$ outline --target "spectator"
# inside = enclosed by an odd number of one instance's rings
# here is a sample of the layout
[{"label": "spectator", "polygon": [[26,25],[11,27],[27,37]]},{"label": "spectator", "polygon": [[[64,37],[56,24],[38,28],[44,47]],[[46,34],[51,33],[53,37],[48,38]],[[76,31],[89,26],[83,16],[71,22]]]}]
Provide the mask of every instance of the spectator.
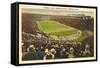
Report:
[{"label": "spectator", "polygon": [[37,59],[37,55],[35,50],[34,45],[30,45],[28,49],[28,52],[22,56],[22,60],[36,60]]},{"label": "spectator", "polygon": [[86,44],[85,49],[83,53],[83,55],[87,57],[92,55],[91,54],[91,53],[89,49],[90,49],[90,48],[88,44]]},{"label": "spectator", "polygon": [[44,60],[49,59],[54,59],[54,54],[50,53],[52,52],[47,52],[45,56],[43,58]]},{"label": "spectator", "polygon": [[74,50],[72,46],[69,51],[68,58],[74,58]]},{"label": "spectator", "polygon": [[67,57],[67,52],[65,48],[63,47],[60,52],[60,58],[67,58],[68,56]]}]

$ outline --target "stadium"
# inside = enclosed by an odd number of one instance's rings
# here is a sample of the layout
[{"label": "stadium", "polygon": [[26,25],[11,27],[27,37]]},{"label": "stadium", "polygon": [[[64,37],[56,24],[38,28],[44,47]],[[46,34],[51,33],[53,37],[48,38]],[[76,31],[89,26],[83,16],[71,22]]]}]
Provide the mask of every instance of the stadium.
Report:
[{"label": "stadium", "polygon": [[[42,59],[40,60],[47,59],[57,59],[70,58],[89,57],[94,55],[93,51],[93,30],[93,18],[91,16],[87,16],[82,14],[83,15],[74,16],[58,15],[43,14],[23,13],[22,16],[22,44],[23,42],[22,49],[23,56],[22,59],[25,60],[37,60]],[[36,57],[30,59],[23,55],[27,52],[31,49],[29,48],[32,48],[35,54],[34,54]],[[90,49],[88,53],[85,52],[85,49]],[[48,54],[52,56],[48,58],[46,57]]]}]

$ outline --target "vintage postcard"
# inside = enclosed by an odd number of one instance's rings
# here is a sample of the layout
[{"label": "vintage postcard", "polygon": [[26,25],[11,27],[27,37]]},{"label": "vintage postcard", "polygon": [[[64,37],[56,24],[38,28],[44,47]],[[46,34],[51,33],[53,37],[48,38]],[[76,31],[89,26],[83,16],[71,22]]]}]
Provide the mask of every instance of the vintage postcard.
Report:
[{"label": "vintage postcard", "polygon": [[43,63],[60,62],[79,61],[94,60],[96,60],[96,9],[94,8],[85,7],[63,6],[49,5],[45,5],[19,4],[19,42],[19,57],[19,64],[39,63]]}]

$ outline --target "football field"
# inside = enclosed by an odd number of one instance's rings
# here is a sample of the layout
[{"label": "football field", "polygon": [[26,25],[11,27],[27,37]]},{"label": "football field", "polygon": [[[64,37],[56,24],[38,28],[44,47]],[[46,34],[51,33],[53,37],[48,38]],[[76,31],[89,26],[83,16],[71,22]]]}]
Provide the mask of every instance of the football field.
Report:
[{"label": "football field", "polygon": [[55,21],[37,21],[38,28],[45,33],[52,35],[61,36],[71,35],[76,33],[78,30],[78,29],[65,25]]}]

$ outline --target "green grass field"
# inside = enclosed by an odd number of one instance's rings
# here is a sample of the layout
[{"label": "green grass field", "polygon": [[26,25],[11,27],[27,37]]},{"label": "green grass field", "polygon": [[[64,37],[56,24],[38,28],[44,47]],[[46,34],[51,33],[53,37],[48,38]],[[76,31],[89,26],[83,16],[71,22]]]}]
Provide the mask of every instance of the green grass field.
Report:
[{"label": "green grass field", "polygon": [[78,30],[74,28],[60,23],[55,21],[37,21],[37,26],[38,24],[39,29],[45,33],[52,35],[56,35],[63,36],[75,34],[77,31]]}]

